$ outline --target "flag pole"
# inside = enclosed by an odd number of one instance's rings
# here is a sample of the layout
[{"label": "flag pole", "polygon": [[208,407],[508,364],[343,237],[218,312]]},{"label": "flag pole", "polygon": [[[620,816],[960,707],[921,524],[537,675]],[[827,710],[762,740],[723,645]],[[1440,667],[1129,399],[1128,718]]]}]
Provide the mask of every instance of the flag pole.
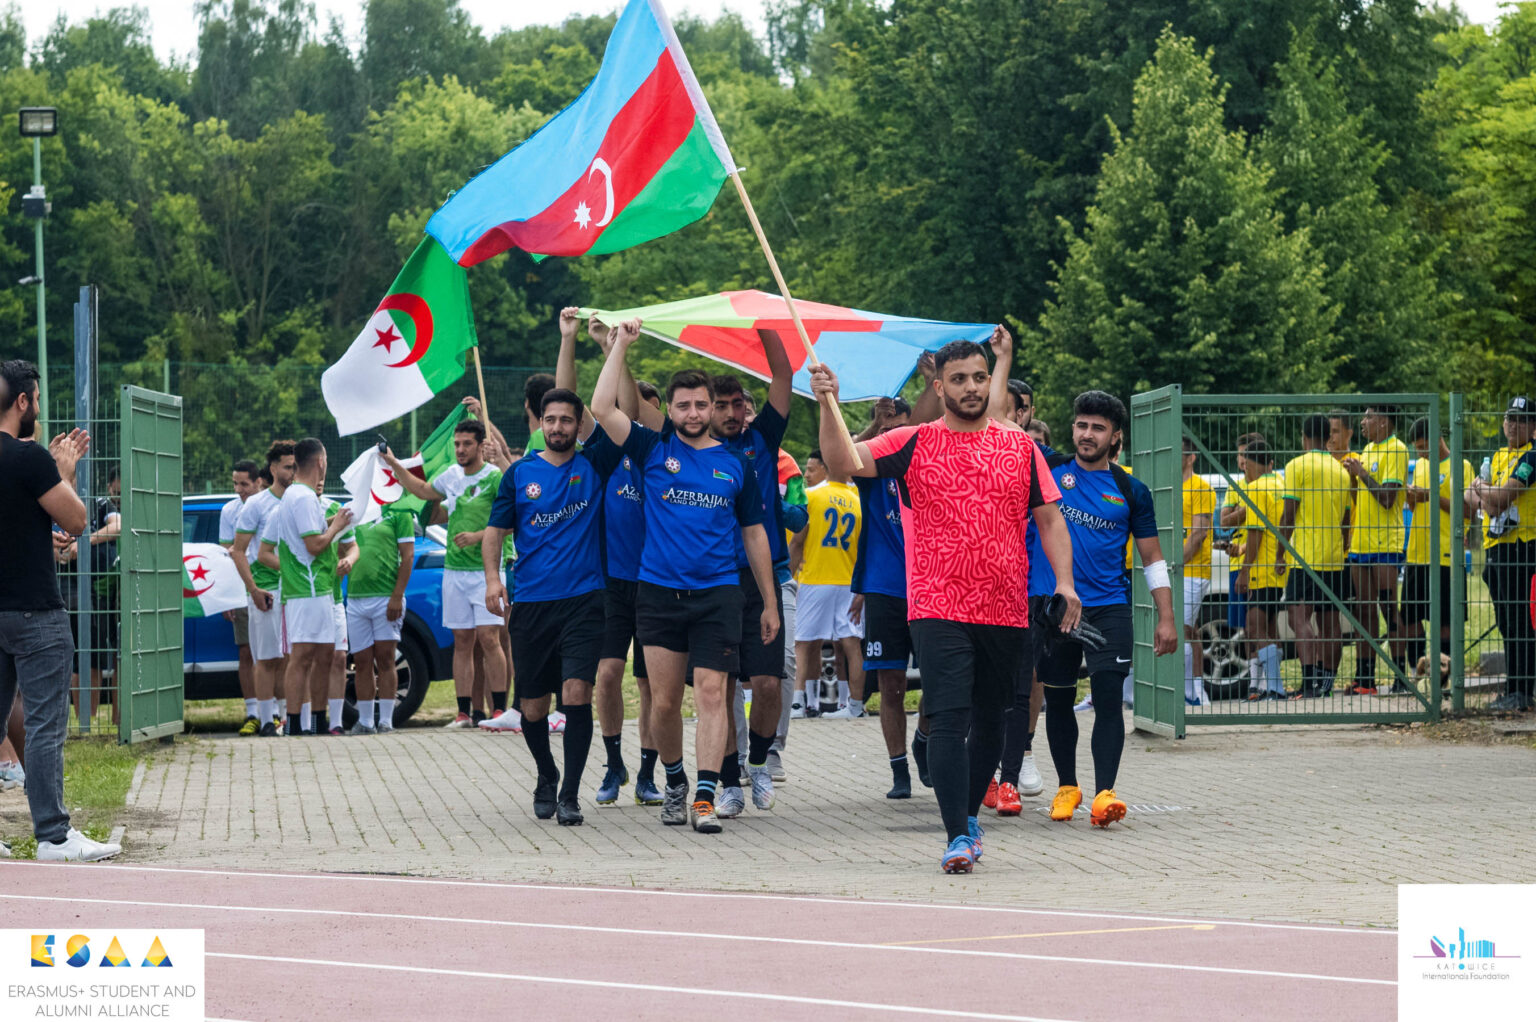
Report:
[{"label": "flag pole", "polygon": [[488,411],[482,367],[478,346],[476,344],[472,349],[479,392],[481,409],[481,415],[486,424],[490,422]]},{"label": "flag pole", "polygon": [[[731,171],[730,177],[744,206],[750,222],[768,262],[777,286],[786,303],[810,365],[820,364],[795,304],[747,193],[738,171]],[[864,468],[837,402],[827,397],[824,403],[828,411],[833,415],[846,442],[855,469]]]}]

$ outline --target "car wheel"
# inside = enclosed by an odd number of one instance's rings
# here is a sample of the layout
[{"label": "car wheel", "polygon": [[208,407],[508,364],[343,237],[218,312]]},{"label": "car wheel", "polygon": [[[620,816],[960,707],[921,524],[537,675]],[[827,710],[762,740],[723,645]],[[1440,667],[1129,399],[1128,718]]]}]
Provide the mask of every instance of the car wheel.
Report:
[{"label": "car wheel", "polygon": [[1207,694],[1211,700],[1241,699],[1247,696],[1250,681],[1247,662],[1242,650],[1244,632],[1230,628],[1224,620],[1209,621],[1199,629],[1199,635],[1203,653],[1202,680]]}]

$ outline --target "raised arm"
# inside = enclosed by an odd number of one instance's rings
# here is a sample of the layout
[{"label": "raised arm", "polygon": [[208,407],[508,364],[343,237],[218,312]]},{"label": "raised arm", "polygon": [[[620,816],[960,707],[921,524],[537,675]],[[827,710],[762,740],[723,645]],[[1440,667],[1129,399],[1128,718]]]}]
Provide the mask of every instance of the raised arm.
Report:
[{"label": "raised arm", "polygon": [[[854,445],[862,465],[856,468],[849,455],[849,447],[835,418],[822,409],[819,418],[819,441],[823,457],[831,474],[840,478],[858,477],[874,478],[877,474],[874,459],[864,443]],[[812,390],[819,402],[825,396],[835,403],[838,399],[838,384],[836,376],[824,362],[810,368]]]},{"label": "raised arm", "polygon": [[1003,324],[998,324],[994,329],[990,344],[995,359],[990,382],[988,412],[989,417],[1010,428],[1020,428],[1012,421],[1013,402],[1008,386],[1008,375],[1011,370],[1012,352],[1012,336]]},{"label": "raised arm", "polygon": [[788,419],[792,394],[793,370],[778,331],[760,329],[758,332],[771,376],[767,400],[783,418]]},{"label": "raised arm", "polygon": [[424,479],[415,475],[407,468],[402,465],[390,448],[386,446],[382,456],[393,471],[397,479],[406,491],[428,503],[439,502],[445,499],[445,495],[437,490]]},{"label": "raised arm", "polygon": [[76,492],[76,466],[79,459],[89,450],[90,438],[86,431],[75,429],[68,433],[55,436],[49,445],[49,452],[53,457],[60,481],[44,492],[38,499],[40,505],[61,529],[73,536],[79,536],[88,525],[88,517],[83,503]]},{"label": "raised arm", "polygon": [[924,387],[913,406],[909,421],[913,426],[935,420],[942,415],[942,403],[933,383],[937,375],[936,361],[932,352],[924,352],[917,362],[917,369],[924,379]]},{"label": "raised arm", "polygon": [[618,397],[621,378],[624,374],[624,364],[629,347],[639,335],[640,321],[635,319],[620,324],[612,330],[612,343],[595,386],[591,403],[591,413],[615,445],[622,446],[629,436],[632,419],[620,408]]}]

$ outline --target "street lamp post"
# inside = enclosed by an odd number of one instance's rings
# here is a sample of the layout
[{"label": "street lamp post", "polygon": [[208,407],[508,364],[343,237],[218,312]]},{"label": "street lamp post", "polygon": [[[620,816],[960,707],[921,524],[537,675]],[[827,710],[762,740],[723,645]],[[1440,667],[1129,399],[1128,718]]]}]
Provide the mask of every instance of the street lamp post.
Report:
[{"label": "street lamp post", "polygon": [[19,132],[22,137],[31,137],[34,148],[34,186],[22,199],[23,214],[35,220],[35,274],[37,287],[38,357],[40,400],[40,417],[46,424],[49,419],[48,362],[47,356],[45,299],[46,289],[43,256],[43,221],[51,210],[51,203],[47,202],[41,175],[41,137],[56,135],[58,128],[57,108],[48,107],[24,107],[19,112]]}]

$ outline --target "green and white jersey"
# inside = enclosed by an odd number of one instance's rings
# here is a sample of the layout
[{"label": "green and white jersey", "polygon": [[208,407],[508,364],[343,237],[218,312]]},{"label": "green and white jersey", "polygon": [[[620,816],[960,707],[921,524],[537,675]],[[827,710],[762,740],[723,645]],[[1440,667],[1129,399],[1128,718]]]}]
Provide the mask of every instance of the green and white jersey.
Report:
[{"label": "green and white jersey", "polygon": [[392,597],[401,561],[400,545],[415,543],[413,516],[404,512],[386,510],[382,519],[356,527],[354,539],[359,548],[359,558],[349,577],[348,590],[349,598]]},{"label": "green and white jersey", "polygon": [[279,591],[283,600],[332,595],[336,581],[335,572],[337,559],[333,544],[318,555],[310,555],[304,541],[305,537],[323,534],[327,527],[319,496],[306,485],[296,482],[285,492],[277,512],[271,516],[262,540],[276,547],[280,563]]},{"label": "green and white jersey", "polygon": [[467,475],[461,466],[455,464],[446,469],[431,481],[432,487],[444,495],[448,515],[447,530],[447,548],[444,567],[448,570],[484,572],[481,545],[459,547],[453,540],[459,533],[480,531],[486,528],[502,476],[501,470],[488,462],[475,475]]},{"label": "green and white jersey", "polygon": [[237,536],[242,533],[251,536],[247,549],[247,557],[253,580],[258,588],[271,592],[277,591],[279,584],[279,573],[257,561],[260,545],[266,533],[267,526],[280,505],[280,498],[274,495],[270,489],[263,489],[248,499],[241,508],[236,521],[235,530]]}]

